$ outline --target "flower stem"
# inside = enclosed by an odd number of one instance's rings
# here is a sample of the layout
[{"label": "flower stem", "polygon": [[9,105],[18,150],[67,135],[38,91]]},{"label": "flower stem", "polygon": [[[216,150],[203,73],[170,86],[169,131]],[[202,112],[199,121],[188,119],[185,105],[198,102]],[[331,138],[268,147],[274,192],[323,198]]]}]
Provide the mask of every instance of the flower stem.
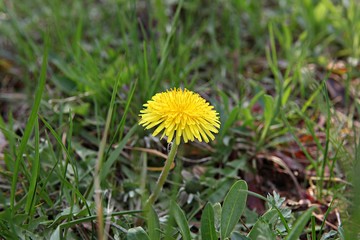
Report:
[{"label": "flower stem", "polygon": [[153,192],[149,197],[147,201],[146,200],[145,209],[146,209],[155,202],[166,180],[170,170],[171,166],[174,161],[176,153],[177,153],[178,145],[175,143],[173,143],[165,164],[164,168],[163,168],[158,180],[157,181],[155,188]]}]

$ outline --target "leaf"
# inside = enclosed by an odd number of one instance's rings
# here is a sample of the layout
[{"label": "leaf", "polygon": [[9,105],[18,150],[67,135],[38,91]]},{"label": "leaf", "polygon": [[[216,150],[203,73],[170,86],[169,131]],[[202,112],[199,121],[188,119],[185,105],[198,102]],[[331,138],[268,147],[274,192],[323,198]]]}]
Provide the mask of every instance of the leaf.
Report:
[{"label": "leaf", "polygon": [[156,240],[160,239],[160,225],[158,216],[154,209],[151,207],[148,212],[147,215],[147,225],[148,229],[149,237],[151,240]]},{"label": "leaf", "polygon": [[214,217],[215,229],[219,229],[220,228],[221,220],[221,211],[222,213],[221,204],[218,202],[213,205]]},{"label": "leaf", "polygon": [[[91,222],[95,220],[96,220],[97,216],[95,215],[89,215],[91,216],[87,216],[80,218],[76,218],[75,220],[67,221],[59,225],[61,228],[62,229],[70,228],[76,225],[78,225],[85,222]],[[127,211],[113,212],[110,214],[105,214],[104,217],[108,217],[121,216],[131,214],[141,213],[143,211],[139,210],[129,210]]]},{"label": "leaf", "polygon": [[182,239],[187,240],[191,240],[190,230],[188,224],[187,220],[183,211],[177,204],[176,202],[172,201],[171,208],[172,211],[176,222],[180,230],[182,237]]},{"label": "leaf", "polygon": [[66,92],[70,93],[75,91],[77,87],[75,81],[72,79],[66,76],[62,76],[52,75],[54,76],[50,78],[53,83],[61,90],[65,92]]},{"label": "leaf", "polygon": [[228,117],[223,125],[222,130],[222,134],[221,134],[223,138],[224,135],[228,130],[232,125],[233,127],[234,122],[237,120],[240,110],[240,109],[238,106],[236,107],[230,112],[229,117]]},{"label": "leaf", "polygon": [[80,208],[76,205],[72,206],[74,207],[69,207],[65,208],[62,212],[60,212],[49,226],[49,227],[53,227],[58,224],[65,219],[75,216],[79,211],[80,213]]},{"label": "leaf", "polygon": [[225,239],[225,238],[229,237],[235,226],[238,222],[244,209],[246,204],[247,194],[248,187],[246,181],[240,180],[233,184],[225,198],[222,209],[221,220],[221,239]]},{"label": "leaf", "polygon": [[266,94],[262,97],[264,97],[264,112],[265,128],[269,127],[274,114],[274,109],[275,103],[274,98],[270,95],[266,95]]},{"label": "leaf", "polygon": [[123,138],[117,146],[103,165],[102,168],[100,175],[101,173],[101,180],[104,180],[106,177],[115,161],[119,158],[118,157],[125,146],[130,137],[134,134],[137,128],[137,125],[134,125]]},{"label": "leaf", "polygon": [[226,193],[230,188],[233,181],[234,180],[226,179],[221,182],[219,183],[221,184],[216,184],[215,188],[216,190],[209,195],[208,200],[209,202],[214,204],[222,200],[226,194]]},{"label": "leaf", "polygon": [[3,149],[7,146],[7,142],[4,135],[0,129],[0,154],[4,153],[3,152]]},{"label": "leaf", "polygon": [[262,143],[266,136],[268,130],[270,126],[274,113],[274,106],[275,106],[273,97],[269,95],[264,95],[264,114],[263,112],[264,120],[264,127],[261,136],[260,142]]},{"label": "leaf", "polygon": [[214,211],[212,205],[209,203],[208,202],[204,209],[201,218],[201,235],[202,239],[205,239],[212,240],[212,239],[216,240],[218,239],[215,228],[214,215]]},{"label": "leaf", "polygon": [[328,16],[328,6],[322,1],[318,4],[317,4],[313,11],[314,17],[317,23],[321,23],[325,21],[326,21],[326,17]]},{"label": "leaf", "polygon": [[258,239],[262,238],[271,239],[276,239],[275,235],[270,227],[271,223],[278,218],[278,214],[276,209],[271,209],[258,219],[253,227],[247,236],[251,239]]},{"label": "leaf", "polygon": [[32,107],[31,112],[26,125],[24,133],[18,148],[13,174],[11,186],[10,202],[10,206],[11,210],[14,210],[15,204],[15,196],[17,189],[17,184],[19,176],[20,165],[22,165],[24,160],[23,159],[23,155],[27,147],[27,143],[30,137],[34,127],[35,122],[38,118],[38,110],[39,112],[42,96],[45,88],[46,78],[46,74],[48,62],[49,36],[45,36],[45,46],[41,68],[40,73],[38,85],[37,89],[35,93],[35,99]]},{"label": "leaf", "polygon": [[57,240],[61,239],[60,236],[60,227],[58,226],[52,234],[51,233],[50,240]]},{"label": "leaf", "polygon": [[241,234],[237,232],[233,232],[231,235],[231,240],[251,240],[253,239],[246,236],[242,235]]},{"label": "leaf", "polygon": [[127,240],[150,240],[149,236],[147,234],[142,227],[136,227],[128,230],[127,235]]},{"label": "leaf", "polygon": [[39,136],[39,128],[38,119],[36,119],[35,124],[35,157],[32,163],[32,167],[30,183],[25,208],[25,212],[28,213],[31,218],[34,210],[34,205],[36,202],[36,197],[35,192],[36,190],[37,180],[39,173],[40,167],[39,141],[40,137]]},{"label": "leaf", "polygon": [[287,103],[290,96],[293,90],[291,87],[286,87],[288,88],[284,89],[284,91],[281,101],[282,106],[286,104]]},{"label": "leaf", "polygon": [[270,125],[273,115],[274,100],[272,96],[268,95],[264,95],[264,112],[265,126],[266,126]]},{"label": "leaf", "polygon": [[296,221],[288,235],[287,234],[286,240],[297,240],[302,233],[304,228],[309,220],[315,207],[311,207],[313,208],[310,208],[301,215]]},{"label": "leaf", "polygon": [[338,233],[337,231],[331,230],[328,232],[323,234],[320,240],[323,240],[334,239],[335,237]]}]

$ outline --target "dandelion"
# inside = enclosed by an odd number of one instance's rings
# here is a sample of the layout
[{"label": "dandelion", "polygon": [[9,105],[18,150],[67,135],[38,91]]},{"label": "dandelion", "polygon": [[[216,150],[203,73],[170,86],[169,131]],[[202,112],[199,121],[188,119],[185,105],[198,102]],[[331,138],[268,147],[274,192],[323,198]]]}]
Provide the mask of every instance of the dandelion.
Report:
[{"label": "dandelion", "polygon": [[213,133],[217,133],[220,126],[218,114],[210,104],[198,94],[186,89],[176,89],[156,94],[144,105],[144,109],[140,111],[141,121],[138,123],[148,129],[158,126],[153,133],[154,137],[162,131],[163,131],[162,137],[167,136],[169,144],[175,137],[175,143],[171,148],[164,166],[153,191],[146,202],[145,209],[147,212],[150,205],[154,204],[159,195],[168,175],[182,137],[185,142],[197,140],[202,141],[209,142],[209,138],[214,141]]},{"label": "dandelion", "polygon": [[167,135],[167,140],[170,144],[174,137],[176,145],[179,145],[182,137],[185,143],[194,140],[209,142],[209,138],[214,141],[214,137],[213,133],[217,133],[220,126],[218,114],[210,104],[198,94],[186,89],[176,89],[156,94],[144,105],[144,109],[140,111],[141,121],[138,123],[148,129],[158,126],[153,133],[154,136],[158,135],[163,130],[162,138]]}]

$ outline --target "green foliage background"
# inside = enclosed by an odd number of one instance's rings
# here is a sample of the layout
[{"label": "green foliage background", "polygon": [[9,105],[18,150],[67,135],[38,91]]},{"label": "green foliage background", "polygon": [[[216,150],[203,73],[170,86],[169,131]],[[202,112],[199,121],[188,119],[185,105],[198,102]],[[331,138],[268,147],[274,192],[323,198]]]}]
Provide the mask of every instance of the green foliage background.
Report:
[{"label": "green foliage background", "polygon": [[[25,239],[96,238],[96,230],[93,173],[100,154],[104,162],[100,171],[103,201],[111,237],[115,239],[146,237],[157,239],[160,233],[146,226],[159,226],[162,239],[176,239],[180,236],[200,239],[203,227],[223,238],[242,239],[270,230],[268,236],[295,239],[299,236],[348,239],[354,239],[360,220],[358,194],[360,186],[358,180],[359,156],[359,89],[360,29],[360,6],[356,0],[342,1],[319,0],[287,1],[198,0],[194,1],[147,0],[139,1],[115,0],[65,1],[61,0],[9,1],[0,1],[0,46],[1,108],[0,129],[7,144],[0,156],[0,237]],[[243,225],[237,216],[230,224],[235,230],[222,231],[221,203],[231,194],[230,187],[246,172],[257,173],[256,159],[260,154],[267,155],[279,147],[289,147],[289,141],[298,144],[309,163],[306,169],[314,173],[316,196],[323,204],[331,202],[330,211],[338,209],[342,222],[337,231],[331,232],[324,223],[311,217],[312,208],[302,214],[290,213],[275,204],[283,202],[279,196],[269,195],[267,201],[271,203],[262,217],[246,208],[243,213]],[[216,140],[209,145],[191,143],[179,150],[176,167],[152,213],[141,227],[135,225],[141,215],[142,205],[155,183],[158,173],[146,170],[148,166],[161,166],[163,161],[152,154],[134,147],[153,149],[166,153],[166,144],[138,126],[138,113],[144,103],[156,93],[175,87],[183,87],[197,92],[213,104],[220,115],[222,126]],[[339,77],[342,88],[340,105],[328,92],[330,71],[327,67],[332,60],[343,60],[347,72]],[[316,147],[315,157],[301,141],[300,135],[312,136]],[[189,164],[182,159],[191,157],[206,160]],[[325,118],[324,125],[318,125],[318,118]],[[194,169],[206,170],[203,174],[197,174]],[[305,181],[301,187],[308,187]]]}]

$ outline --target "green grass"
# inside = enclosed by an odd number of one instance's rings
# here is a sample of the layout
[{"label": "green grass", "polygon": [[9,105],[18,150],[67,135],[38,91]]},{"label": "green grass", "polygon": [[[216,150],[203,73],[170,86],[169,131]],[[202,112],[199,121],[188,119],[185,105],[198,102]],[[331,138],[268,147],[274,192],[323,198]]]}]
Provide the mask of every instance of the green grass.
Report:
[{"label": "green grass", "polygon": [[[295,239],[323,238],[354,239],[360,226],[359,193],[359,85],[356,80],[360,78],[360,5],[356,0],[344,1],[319,0],[293,1],[223,1],[219,0],[173,1],[150,0],[146,1],[109,0],[103,1],[23,1],[0,1],[0,133],[0,178],[0,238],[45,239],[97,239],[99,221],[110,239],[174,239],[225,238],[244,239],[268,233],[267,237]],[[167,143],[138,126],[140,108],[155,94],[176,87],[187,88],[198,93],[209,101],[220,114],[221,128],[214,141],[208,144],[190,143],[181,145],[178,151],[177,162],[151,211],[147,215],[142,212],[145,201],[154,188],[159,173],[147,168],[162,166],[164,162],[154,151],[167,154]],[[300,210],[283,205],[285,197],[299,203],[300,198],[318,206],[315,210],[308,204]],[[341,61],[345,63],[346,73],[335,74],[327,67],[330,61]],[[240,190],[238,204],[233,194],[239,179],[246,180],[249,190]],[[330,78],[343,89],[335,91],[341,98],[333,98]],[[259,207],[259,200],[265,206],[262,211],[249,209],[254,205]],[[248,202],[243,212],[237,208]],[[221,230],[226,220],[228,225],[225,232]],[[134,147],[146,148],[151,151],[135,150]],[[303,191],[298,193],[294,180]],[[228,213],[235,218],[227,219]]]}]

